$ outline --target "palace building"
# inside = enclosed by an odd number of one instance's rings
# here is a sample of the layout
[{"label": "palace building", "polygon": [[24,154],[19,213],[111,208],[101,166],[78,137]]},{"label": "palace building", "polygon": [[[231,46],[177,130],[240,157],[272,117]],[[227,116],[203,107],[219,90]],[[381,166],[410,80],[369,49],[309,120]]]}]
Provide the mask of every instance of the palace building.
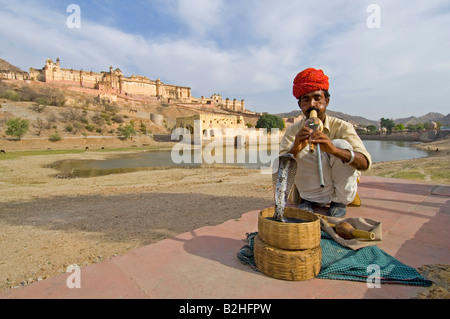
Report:
[{"label": "palace building", "polygon": [[191,102],[191,88],[163,83],[160,79],[151,80],[146,77],[133,75],[129,77],[124,76],[121,70],[116,67],[115,71],[111,65],[109,71],[101,72],[96,72],[61,68],[59,57],[54,63],[51,59],[47,59],[45,66],[41,69],[30,68],[29,79],[49,83],[54,83],[97,89],[111,93],[128,96],[145,97],[153,97],[180,100],[184,102]]}]

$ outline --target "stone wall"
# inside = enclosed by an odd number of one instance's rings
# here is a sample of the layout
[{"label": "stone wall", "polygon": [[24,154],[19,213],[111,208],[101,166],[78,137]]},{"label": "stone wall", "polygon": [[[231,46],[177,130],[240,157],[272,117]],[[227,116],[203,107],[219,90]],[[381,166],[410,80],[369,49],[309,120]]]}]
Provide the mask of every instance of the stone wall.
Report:
[{"label": "stone wall", "polygon": [[162,83],[159,79],[155,80],[151,80],[146,77],[133,75],[130,77],[126,77],[122,74],[121,70],[110,67],[109,72],[96,72],[61,68],[59,58],[54,63],[51,59],[47,59],[43,69],[38,69],[30,68],[29,79],[50,83],[56,83],[69,86],[92,88],[111,93],[120,94],[126,97],[140,96],[157,97],[165,99],[175,99],[190,102],[191,98],[191,88]]},{"label": "stone wall", "polygon": [[29,79],[29,77],[28,73],[19,71],[15,71],[5,70],[4,71],[0,70],[0,79],[11,80],[19,80],[24,81]]},{"label": "stone wall", "polygon": [[[227,115],[215,114],[198,114],[193,116],[185,117],[180,117],[176,119],[176,127],[181,128],[185,128],[189,130],[191,134],[201,134],[205,137],[209,137],[214,136],[220,132],[222,135],[225,134],[225,130],[229,128],[233,129],[244,128],[246,127],[242,116]],[[195,121],[200,121],[200,127],[196,127]],[[199,129],[201,132],[194,132],[194,129]]]},{"label": "stone wall", "polygon": [[195,100],[193,102],[198,104],[207,106],[208,107],[215,107],[223,109],[228,111],[241,112],[246,112],[245,101],[243,98],[240,102],[236,99],[230,100],[231,99],[227,98],[224,100],[220,94],[218,94],[214,93],[211,97],[212,98],[206,98],[202,95],[201,99]]},{"label": "stone wall", "polygon": [[410,141],[431,142],[439,139],[446,138],[450,133],[450,131],[444,131],[428,130],[430,131],[410,132],[396,132],[383,134],[381,133],[358,133],[362,140],[377,140],[398,141]]}]

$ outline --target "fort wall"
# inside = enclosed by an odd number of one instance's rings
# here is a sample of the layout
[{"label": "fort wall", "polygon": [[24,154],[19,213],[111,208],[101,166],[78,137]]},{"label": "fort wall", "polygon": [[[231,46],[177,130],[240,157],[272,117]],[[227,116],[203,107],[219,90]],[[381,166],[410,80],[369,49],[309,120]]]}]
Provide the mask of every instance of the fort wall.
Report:
[{"label": "fort wall", "polygon": [[146,77],[137,75],[133,75],[130,77],[125,77],[120,69],[115,69],[111,66],[108,71],[97,72],[64,68],[61,67],[59,57],[55,62],[50,59],[45,60],[45,66],[41,69],[30,68],[29,73],[21,71],[4,71],[0,70],[0,79],[28,81],[30,80],[42,83],[48,83],[65,86],[70,90],[89,92],[109,101],[115,101],[119,98],[138,101],[158,101],[164,103],[174,103],[193,108],[209,108],[221,109],[227,111],[244,113],[255,113],[246,110],[245,101],[241,100],[225,98],[224,100],[221,95],[215,93],[209,98],[201,97],[200,99],[194,98],[191,94],[191,88],[187,87],[163,83],[160,79],[152,80]]},{"label": "fort wall", "polygon": [[445,138],[450,135],[450,131],[432,130],[426,130],[428,131],[412,132],[405,132],[381,133],[358,133],[358,134],[362,140],[375,140],[398,141],[412,141],[429,142]]},{"label": "fort wall", "polygon": [[30,68],[29,79],[49,83],[55,83],[63,85],[87,88],[97,89],[101,91],[123,95],[125,97],[141,96],[156,97],[164,99],[175,99],[190,102],[191,98],[191,88],[162,83],[159,79],[155,80],[151,80],[146,77],[133,75],[130,77],[125,77],[119,68],[115,70],[111,66],[109,72],[96,72],[61,68],[59,58],[54,63],[51,59],[47,59],[45,66],[41,69]]}]

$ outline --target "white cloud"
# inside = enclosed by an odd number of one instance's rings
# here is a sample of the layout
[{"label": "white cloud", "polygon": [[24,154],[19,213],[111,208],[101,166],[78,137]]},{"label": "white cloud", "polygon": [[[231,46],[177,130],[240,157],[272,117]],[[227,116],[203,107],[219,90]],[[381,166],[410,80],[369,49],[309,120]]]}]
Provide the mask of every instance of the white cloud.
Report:
[{"label": "white cloud", "polygon": [[222,10],[223,2],[220,0],[178,0],[178,10],[179,16],[184,18],[185,23],[189,25],[194,31],[200,34],[204,34],[209,29],[221,24],[221,17],[220,13]]},{"label": "white cloud", "polygon": [[450,47],[449,12],[444,1],[426,2],[417,0],[405,2],[378,1],[381,9],[381,29],[369,29],[366,25],[368,3],[337,1],[319,5],[313,1],[266,1],[258,0],[237,1],[175,0],[153,1],[164,19],[171,19],[186,26],[186,32],[171,34],[164,30],[165,37],[152,38],[130,33],[89,20],[83,14],[81,29],[68,29],[65,24],[68,14],[64,11],[58,12],[37,1],[12,1],[0,0],[0,21],[5,25],[14,25],[14,28],[0,29],[1,46],[0,57],[26,70],[30,67],[42,67],[46,58],[60,58],[63,66],[97,71],[106,70],[111,66],[121,68],[126,75],[137,74],[171,83],[190,86],[197,97],[220,93],[225,97],[249,100],[249,108],[261,111],[291,111],[297,107],[291,93],[292,80],[298,72],[307,67],[322,68],[331,77],[332,109],[376,119],[382,117],[419,116],[431,111],[448,112],[438,96],[427,101],[422,92],[432,89],[443,91],[448,85]]},{"label": "white cloud", "polygon": [[369,29],[363,25],[357,25],[347,33],[338,35],[332,38],[319,58],[329,66],[335,93],[335,104],[341,107],[343,112],[358,112],[352,106],[360,104],[359,112],[370,118],[391,117],[395,118],[412,115],[419,116],[431,111],[448,112],[442,105],[435,104],[441,99],[437,98],[426,99],[427,91],[444,90],[449,83],[446,75],[450,70],[447,57],[450,51],[449,42],[443,39],[450,39],[450,31],[448,27],[449,15],[423,17],[427,12],[422,6],[422,2],[409,2],[409,7],[396,6],[388,2],[381,4],[382,27],[378,29]]}]

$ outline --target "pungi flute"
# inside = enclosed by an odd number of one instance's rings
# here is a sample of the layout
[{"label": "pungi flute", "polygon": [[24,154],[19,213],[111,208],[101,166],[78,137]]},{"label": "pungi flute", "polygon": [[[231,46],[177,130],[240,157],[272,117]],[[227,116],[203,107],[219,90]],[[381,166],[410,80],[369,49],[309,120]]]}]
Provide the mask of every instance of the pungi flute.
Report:
[{"label": "pungi flute", "polygon": [[[324,131],[323,130],[323,125],[322,121],[318,118],[317,111],[315,110],[311,110],[310,115],[307,121],[305,122],[305,126],[306,126],[314,130]],[[320,144],[314,145],[315,144],[310,144],[310,152],[314,152],[316,147],[317,149],[317,153],[316,151],[318,162],[318,171],[319,175],[320,187],[325,188],[323,176],[323,171],[321,157],[321,153]]]}]

